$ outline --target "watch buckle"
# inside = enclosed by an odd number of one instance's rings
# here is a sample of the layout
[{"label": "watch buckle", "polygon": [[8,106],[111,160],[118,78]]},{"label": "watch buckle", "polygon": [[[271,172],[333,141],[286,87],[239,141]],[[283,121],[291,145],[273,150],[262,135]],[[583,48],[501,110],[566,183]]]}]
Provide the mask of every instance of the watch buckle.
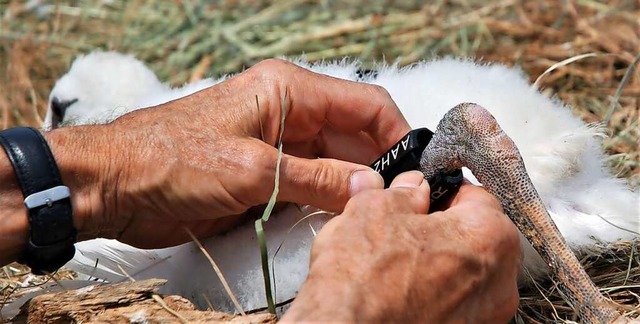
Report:
[{"label": "watch buckle", "polygon": [[40,207],[45,206],[45,205],[51,207],[53,203],[70,197],[70,191],[68,187],[64,186],[57,186],[52,188],[35,193],[28,196],[24,199],[24,204],[28,210]]}]

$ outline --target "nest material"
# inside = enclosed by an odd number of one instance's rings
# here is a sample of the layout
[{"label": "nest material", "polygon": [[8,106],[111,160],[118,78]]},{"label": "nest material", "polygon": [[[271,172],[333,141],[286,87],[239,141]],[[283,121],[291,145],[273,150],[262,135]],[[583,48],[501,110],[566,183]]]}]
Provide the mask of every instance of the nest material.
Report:
[{"label": "nest material", "polygon": [[[592,0],[488,1],[477,0],[433,1],[427,4],[417,0],[373,1],[286,0],[282,1],[232,0],[211,2],[202,0],[160,1],[121,0],[31,1],[0,1],[0,129],[18,125],[39,126],[44,115],[48,94],[56,79],[65,72],[76,55],[99,49],[106,49],[132,53],[150,65],[160,78],[177,85],[205,77],[237,72],[266,57],[305,55],[310,61],[348,56],[370,63],[384,61],[406,65],[418,60],[447,55],[476,57],[522,68],[534,81],[556,63],[573,57],[577,61],[558,66],[538,81],[545,94],[559,97],[587,122],[601,122],[607,125],[610,135],[604,142],[614,172],[636,187],[640,181],[640,156],[638,149],[640,134],[640,72],[632,66],[638,61],[640,45],[640,2],[633,0],[596,1]],[[640,303],[640,265],[636,242],[624,242],[583,258],[583,263],[598,285],[615,300],[638,310]],[[518,319],[527,322],[545,322],[572,318],[572,312],[551,283],[540,283],[539,287],[523,291]],[[23,278],[5,268],[5,277],[0,280],[0,288],[5,296]]]}]

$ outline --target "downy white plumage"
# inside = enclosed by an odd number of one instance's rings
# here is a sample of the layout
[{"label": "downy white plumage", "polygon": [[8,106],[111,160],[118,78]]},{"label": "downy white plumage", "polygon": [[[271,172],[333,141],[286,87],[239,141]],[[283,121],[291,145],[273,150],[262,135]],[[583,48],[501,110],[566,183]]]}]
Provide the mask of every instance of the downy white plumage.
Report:
[{"label": "downy white plumage", "polygon": [[[559,101],[550,99],[531,86],[522,72],[499,65],[479,64],[470,60],[449,58],[413,64],[406,68],[384,65],[376,66],[375,73],[361,74],[359,62],[347,61],[311,64],[299,59],[292,62],[311,70],[339,78],[381,85],[386,88],[412,126],[434,129],[440,119],[449,109],[462,102],[475,102],[489,110],[520,149],[530,176],[551,215],[571,247],[576,251],[594,248],[595,241],[608,242],[636,237],[640,226],[638,207],[639,194],[629,189],[624,180],[615,178],[608,169],[600,143],[604,131],[596,125],[586,125]],[[175,89],[163,84],[146,66],[132,56],[111,52],[98,52],[77,58],[69,72],[58,81],[52,91],[44,128],[48,129],[59,121],[64,125],[72,125],[108,122],[129,111],[152,106],[185,96],[222,81],[207,79]],[[119,266],[135,278],[159,277],[170,280],[161,292],[180,294],[205,307],[209,299],[218,310],[235,311],[207,260],[193,243],[160,250],[140,250],[113,240],[98,239],[79,243],[76,257],[66,266],[79,272],[110,281],[127,280]],[[303,221],[290,232],[291,226],[315,209],[300,210],[290,205],[267,222],[266,229],[271,257],[281,242],[286,241],[274,262],[278,303],[292,298],[306,275],[313,230],[319,230],[329,216],[314,216]],[[222,270],[245,310],[266,307],[260,261],[253,225],[249,224],[230,233],[206,240],[205,245]],[[525,252],[525,266],[534,278],[544,275],[546,267],[534,250],[522,239]],[[473,176],[465,169],[465,176],[474,180]]]}]

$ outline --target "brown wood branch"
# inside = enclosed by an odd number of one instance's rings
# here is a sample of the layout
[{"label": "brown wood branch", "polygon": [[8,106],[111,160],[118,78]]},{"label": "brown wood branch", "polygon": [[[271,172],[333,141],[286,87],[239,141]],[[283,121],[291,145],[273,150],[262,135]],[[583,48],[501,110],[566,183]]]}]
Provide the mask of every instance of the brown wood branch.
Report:
[{"label": "brown wood branch", "polygon": [[214,322],[237,323],[275,323],[277,318],[273,315],[263,313],[244,316],[233,315],[214,311],[202,311],[196,310],[193,304],[185,298],[178,296],[161,296],[162,300],[169,308],[177,313],[179,317],[169,312],[159,303],[153,299],[156,290],[167,281],[158,279],[150,279],[141,281],[102,285],[98,284],[79,289],[42,295],[35,297],[22,306],[20,313],[13,319],[12,323],[135,323],[139,322],[150,323],[177,323],[182,322],[195,323]]}]

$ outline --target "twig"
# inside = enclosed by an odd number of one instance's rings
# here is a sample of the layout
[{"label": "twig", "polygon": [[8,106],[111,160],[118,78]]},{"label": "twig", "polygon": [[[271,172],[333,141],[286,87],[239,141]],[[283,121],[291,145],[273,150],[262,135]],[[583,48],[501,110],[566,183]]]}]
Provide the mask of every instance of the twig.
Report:
[{"label": "twig", "polygon": [[612,115],[614,111],[619,105],[619,100],[622,94],[623,89],[631,78],[631,76],[635,70],[637,65],[640,60],[640,55],[639,53],[631,64],[627,69],[620,83],[617,88],[616,92],[610,103],[609,109],[606,114],[604,120],[608,125]]},{"label": "twig", "polygon": [[[158,294],[152,293],[151,297],[155,301],[164,309],[172,315],[179,319],[182,323],[188,323],[188,321],[181,315],[174,310],[170,308]],[[137,281],[132,277],[130,276],[120,264],[117,264],[117,266],[122,273],[129,279],[129,281],[133,282]]]},{"label": "twig", "polygon": [[570,64],[576,61],[587,58],[592,57],[603,55],[608,55],[606,54],[590,53],[586,53],[580,55],[574,56],[557,63],[556,63],[551,66],[540,75],[535,81],[532,87],[537,89],[540,85],[540,81],[547,75],[556,69]]},{"label": "twig", "polygon": [[236,298],[222,272],[211,256],[190,229],[185,226],[183,226],[184,229],[208,260],[211,265],[216,273],[222,284],[226,292],[232,301],[236,309],[240,314],[244,316],[246,315],[240,304]]}]

